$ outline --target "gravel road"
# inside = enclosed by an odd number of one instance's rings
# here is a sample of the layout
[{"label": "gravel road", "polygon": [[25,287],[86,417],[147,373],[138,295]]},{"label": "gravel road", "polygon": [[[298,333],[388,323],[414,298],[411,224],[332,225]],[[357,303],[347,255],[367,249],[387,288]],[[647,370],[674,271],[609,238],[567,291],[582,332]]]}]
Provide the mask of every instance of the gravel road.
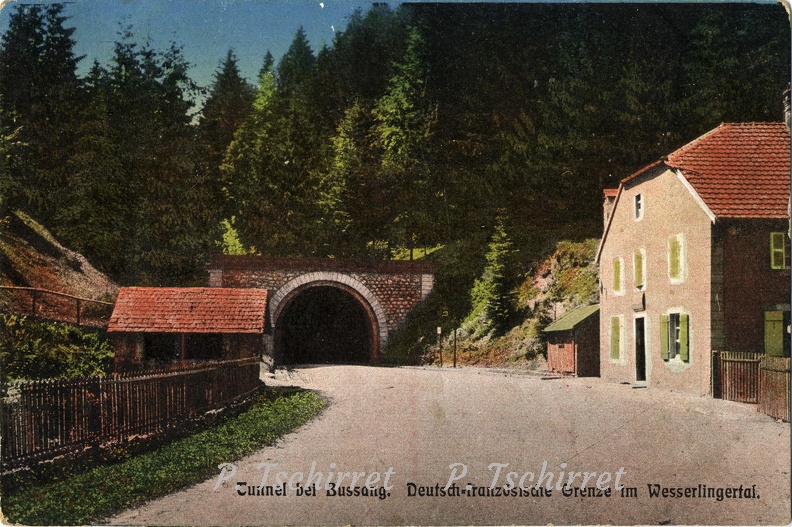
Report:
[{"label": "gravel road", "polygon": [[[316,390],[330,401],[322,415],[285,439],[242,460],[229,460],[235,467],[204,482],[111,518],[110,523],[133,525],[358,525],[657,524],[787,524],[790,520],[790,426],[758,413],[754,406],[652,389],[639,389],[594,379],[553,379],[475,369],[393,368],[322,366],[283,371],[264,377],[269,385],[295,385]],[[246,482],[241,491],[260,484],[269,463],[266,485],[278,492],[276,474],[295,483],[283,496],[238,495],[237,482]],[[328,472],[334,473],[331,483],[337,482],[337,472],[349,472],[336,487],[359,495],[342,496],[343,490],[327,491]],[[316,484],[316,496],[297,496],[297,481],[309,482]],[[571,497],[555,487],[562,470],[565,482],[572,475]],[[552,487],[550,495],[536,496],[535,483]],[[507,477],[527,490],[508,490]],[[449,485],[446,496],[420,496],[435,493]],[[612,493],[594,491],[598,482]]]}]

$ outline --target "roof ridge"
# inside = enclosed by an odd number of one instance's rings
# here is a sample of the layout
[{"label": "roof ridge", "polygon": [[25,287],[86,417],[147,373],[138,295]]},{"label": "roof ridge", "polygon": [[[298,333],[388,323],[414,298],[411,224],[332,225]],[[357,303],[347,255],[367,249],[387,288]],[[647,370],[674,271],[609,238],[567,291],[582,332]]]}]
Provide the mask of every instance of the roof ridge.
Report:
[{"label": "roof ridge", "polygon": [[720,125],[706,132],[702,135],[683,145],[665,156],[663,159],[665,163],[674,168],[682,168],[674,164],[673,163],[672,158],[676,158],[691,150],[705,140],[710,138],[727,127],[731,125],[731,123],[721,123]]},{"label": "roof ridge", "polygon": [[750,121],[748,122],[723,122],[714,128],[693,140],[683,145],[667,155],[663,159],[671,168],[684,168],[676,161],[682,156],[693,150],[702,143],[711,139],[725,130],[731,128],[766,127],[779,128],[786,127],[786,123],[777,121]]}]

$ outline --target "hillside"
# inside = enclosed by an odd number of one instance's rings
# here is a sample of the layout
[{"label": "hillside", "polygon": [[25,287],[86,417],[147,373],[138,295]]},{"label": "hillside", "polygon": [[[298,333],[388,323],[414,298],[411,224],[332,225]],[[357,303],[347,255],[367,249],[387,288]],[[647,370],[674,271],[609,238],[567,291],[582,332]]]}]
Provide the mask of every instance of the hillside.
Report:
[{"label": "hillside", "polygon": [[598,272],[593,260],[599,240],[589,239],[581,242],[561,241],[557,243],[550,254],[530,264],[522,280],[511,290],[509,303],[513,314],[505,332],[482,334],[479,321],[468,317],[455,329],[447,328],[440,340],[425,348],[419,361],[430,364],[439,364],[441,351],[443,365],[450,365],[453,359],[453,350],[456,345],[458,364],[491,367],[514,367],[524,369],[543,369],[547,343],[541,330],[571,308],[598,302]]},{"label": "hillside", "polygon": [[[0,285],[37,288],[89,299],[111,301],[119,288],[112,280],[92,266],[82,255],[61,245],[47,229],[23,212],[13,211],[0,218]],[[30,293],[0,290],[0,309],[20,314],[28,314],[31,306]],[[42,295],[38,309],[53,309],[61,311],[62,317],[70,318],[74,303],[51,295]]]}]

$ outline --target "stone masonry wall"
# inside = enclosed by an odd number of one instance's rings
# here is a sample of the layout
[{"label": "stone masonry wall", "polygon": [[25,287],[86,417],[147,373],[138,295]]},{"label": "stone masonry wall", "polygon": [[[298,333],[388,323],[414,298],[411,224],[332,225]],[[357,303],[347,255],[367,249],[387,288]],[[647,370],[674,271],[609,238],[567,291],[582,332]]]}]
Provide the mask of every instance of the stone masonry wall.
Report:
[{"label": "stone masonry wall", "polygon": [[[433,285],[433,275],[421,267],[417,267],[415,273],[397,272],[387,267],[380,272],[367,269],[362,272],[351,270],[346,272],[339,270],[328,271],[326,275],[336,277],[339,282],[346,276],[364,285],[378,300],[384,312],[388,335],[405,321],[407,315],[429,292]],[[256,269],[251,265],[210,270],[210,286],[215,287],[252,287],[266,289],[273,295],[287,283],[309,273],[315,273],[317,269],[306,266],[283,269]]]}]

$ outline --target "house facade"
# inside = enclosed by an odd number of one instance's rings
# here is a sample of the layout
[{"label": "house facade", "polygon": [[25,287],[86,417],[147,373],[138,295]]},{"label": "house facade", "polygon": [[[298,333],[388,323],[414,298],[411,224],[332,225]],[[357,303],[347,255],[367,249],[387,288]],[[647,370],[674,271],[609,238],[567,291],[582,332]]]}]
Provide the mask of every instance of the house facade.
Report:
[{"label": "house facade", "polygon": [[605,191],[605,228],[597,259],[600,269],[600,372],[604,379],[702,394],[711,394],[712,351],[746,351],[780,355],[789,354],[790,273],[789,268],[789,234],[790,142],[788,128],[782,123],[744,123],[722,125],[622,181],[618,189]]}]

